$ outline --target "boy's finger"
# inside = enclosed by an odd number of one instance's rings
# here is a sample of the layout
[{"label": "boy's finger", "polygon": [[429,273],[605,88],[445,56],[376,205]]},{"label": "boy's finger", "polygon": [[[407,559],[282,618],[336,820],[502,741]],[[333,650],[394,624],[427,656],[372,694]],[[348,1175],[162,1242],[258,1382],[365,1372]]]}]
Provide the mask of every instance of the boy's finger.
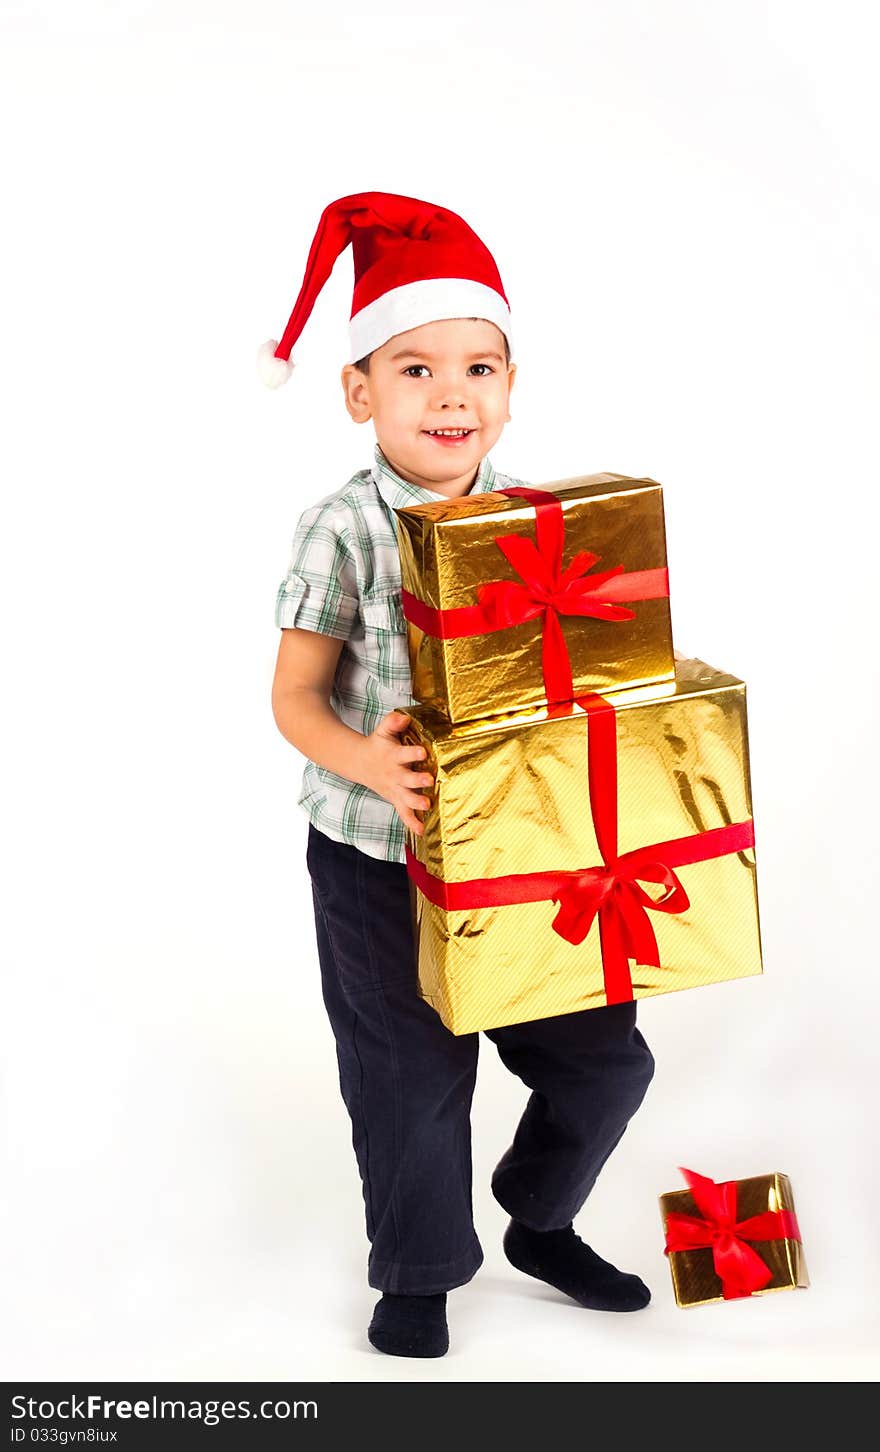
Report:
[{"label": "boy's finger", "polygon": [[429,798],[423,796],[412,790],[407,790],[406,794],[410,805],[413,809],[423,811],[430,810],[432,804]]},{"label": "boy's finger", "polygon": [[405,764],[399,779],[400,785],[406,788],[418,785],[433,787],[436,779],[430,769],[420,768],[420,764]]},{"label": "boy's finger", "polygon": [[409,745],[401,747],[401,760],[406,762],[426,759],[427,754],[426,749],[420,746]]},{"label": "boy's finger", "polygon": [[411,719],[406,713],[394,710],[381,719],[376,728],[376,732],[383,736],[395,737],[406,728]]}]

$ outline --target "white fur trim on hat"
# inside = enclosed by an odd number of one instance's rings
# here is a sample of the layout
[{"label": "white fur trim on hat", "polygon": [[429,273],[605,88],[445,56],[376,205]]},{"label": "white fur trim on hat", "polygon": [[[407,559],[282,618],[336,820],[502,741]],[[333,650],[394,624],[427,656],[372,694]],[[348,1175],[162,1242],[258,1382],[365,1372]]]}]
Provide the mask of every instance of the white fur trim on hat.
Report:
[{"label": "white fur trim on hat", "polygon": [[295,365],[291,362],[275,356],[275,351],[278,346],[278,340],[271,339],[260,345],[257,354],[257,366],[259,375],[263,383],[267,386],[274,389],[284,384],[290,376]]},{"label": "white fur trim on hat", "polygon": [[355,314],[349,322],[350,363],[354,363],[398,334],[426,323],[450,318],[481,317],[495,324],[506,336],[512,357],[513,351],[509,309],[501,295],[494,288],[470,279],[440,278],[421,280],[390,289]]}]

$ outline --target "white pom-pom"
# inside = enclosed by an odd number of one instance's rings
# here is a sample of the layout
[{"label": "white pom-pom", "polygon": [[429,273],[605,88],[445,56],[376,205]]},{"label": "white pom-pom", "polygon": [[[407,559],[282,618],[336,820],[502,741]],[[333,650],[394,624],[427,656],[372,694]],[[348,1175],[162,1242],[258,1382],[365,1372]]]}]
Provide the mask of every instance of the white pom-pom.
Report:
[{"label": "white pom-pom", "polygon": [[275,356],[275,352],[279,341],[271,339],[261,345],[257,353],[257,366],[259,375],[262,381],[266,386],[274,389],[284,384],[289,378],[295,365],[291,362]]}]

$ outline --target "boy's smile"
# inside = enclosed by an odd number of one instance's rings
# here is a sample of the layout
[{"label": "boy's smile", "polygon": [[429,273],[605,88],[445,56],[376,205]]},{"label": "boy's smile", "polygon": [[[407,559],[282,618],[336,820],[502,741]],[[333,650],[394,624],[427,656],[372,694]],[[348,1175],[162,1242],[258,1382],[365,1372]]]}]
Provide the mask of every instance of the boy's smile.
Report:
[{"label": "boy's smile", "polygon": [[368,374],[361,373],[352,363],[343,367],[342,378],[348,412],[357,423],[373,419],[377,442],[391,465],[405,480],[452,498],[469,492],[482,460],[495,444],[509,418],[509,397],[516,366],[506,364],[503,335],[496,325],[484,319],[456,318],[428,323],[394,336],[371,354]]}]

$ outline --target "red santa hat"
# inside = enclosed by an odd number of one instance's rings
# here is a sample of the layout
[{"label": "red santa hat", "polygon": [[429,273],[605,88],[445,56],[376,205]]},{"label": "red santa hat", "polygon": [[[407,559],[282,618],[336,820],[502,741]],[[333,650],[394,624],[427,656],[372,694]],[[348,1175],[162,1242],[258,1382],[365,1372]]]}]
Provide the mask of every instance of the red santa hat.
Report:
[{"label": "red santa hat", "polygon": [[499,326],[513,352],[509,306],[494,259],[485,244],[459,215],[445,208],[407,196],[375,191],[346,196],[329,204],[322,213],[308,257],[303,284],[280,342],[270,340],[257,351],[260,376],[272,388],[287,381],[294,365],[289,356],[338,257],[351,242],[354,262],[354,293],[349,325],[350,359],[353,363],[400,333],[434,320],[480,316]]}]

